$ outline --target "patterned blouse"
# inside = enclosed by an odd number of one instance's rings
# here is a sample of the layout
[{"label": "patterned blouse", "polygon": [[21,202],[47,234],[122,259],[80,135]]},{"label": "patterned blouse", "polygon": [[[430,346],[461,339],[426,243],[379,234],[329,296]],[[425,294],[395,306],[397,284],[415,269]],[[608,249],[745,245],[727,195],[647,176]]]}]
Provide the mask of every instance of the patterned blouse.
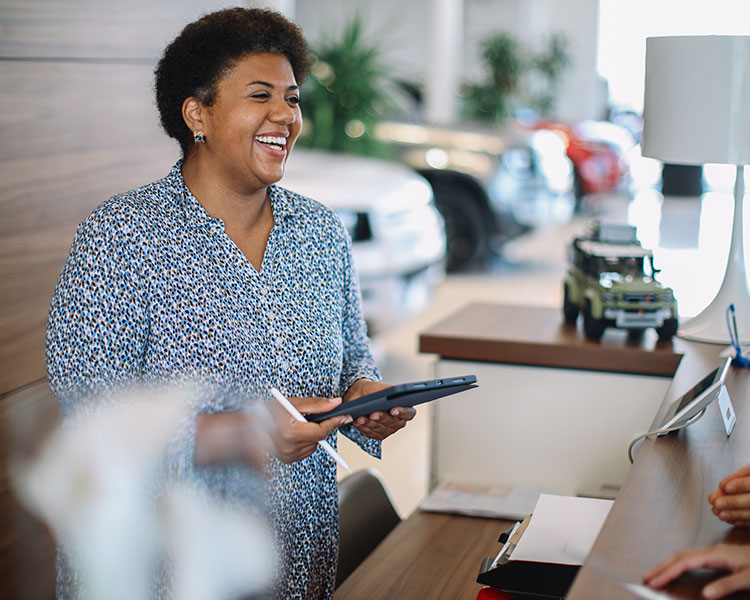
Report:
[{"label": "patterned blouse", "polygon": [[[269,400],[268,389],[272,384],[288,396],[342,396],[357,378],[379,379],[366,335],[358,283],[351,259],[351,240],[335,214],[323,205],[277,186],[268,187],[274,223],[259,273],[226,234],[222,220],[211,218],[184,184],[179,161],[165,178],[102,203],[79,227],[51,303],[47,336],[48,380],[64,415],[80,409],[83,397],[133,381],[195,380],[227,392],[210,396],[197,410],[204,413],[243,410],[255,399]],[[319,447],[311,456],[288,466],[270,458],[267,472],[272,521],[279,540],[283,565],[279,595],[284,598],[315,599],[332,596],[338,548],[337,488],[335,465]],[[192,464],[192,448],[187,448],[173,467],[178,474],[196,478],[218,495],[235,498],[243,494],[251,470],[241,465],[196,469]],[[340,430],[372,455],[380,456],[380,443],[367,438],[350,425]],[[58,594],[65,596],[66,578],[58,572]],[[191,444],[194,430],[184,432]],[[328,440],[335,445],[336,432]]]}]

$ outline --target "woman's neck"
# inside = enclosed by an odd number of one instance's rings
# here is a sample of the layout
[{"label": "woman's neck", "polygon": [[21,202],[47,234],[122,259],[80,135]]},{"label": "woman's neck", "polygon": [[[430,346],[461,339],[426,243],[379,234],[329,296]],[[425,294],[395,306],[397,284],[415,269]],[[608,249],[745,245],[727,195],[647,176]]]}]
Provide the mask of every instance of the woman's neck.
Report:
[{"label": "woman's neck", "polygon": [[211,217],[223,220],[225,224],[235,230],[249,231],[273,218],[270,202],[267,195],[267,187],[254,190],[240,192],[229,183],[216,175],[216,170],[210,168],[201,161],[188,157],[183,164],[182,173],[186,186]]}]

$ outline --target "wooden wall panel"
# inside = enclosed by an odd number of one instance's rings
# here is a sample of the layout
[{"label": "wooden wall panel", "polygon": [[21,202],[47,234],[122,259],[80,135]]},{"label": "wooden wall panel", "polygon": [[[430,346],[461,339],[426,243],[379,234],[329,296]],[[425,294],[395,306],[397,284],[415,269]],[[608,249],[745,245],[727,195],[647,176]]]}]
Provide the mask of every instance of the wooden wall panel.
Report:
[{"label": "wooden wall panel", "polygon": [[184,25],[205,13],[224,6],[242,5],[242,2],[198,0],[131,0],[116,2],[109,0],[0,0],[0,57],[127,59],[144,59],[151,61],[160,55],[166,42],[174,38]]},{"label": "wooden wall panel", "polygon": [[43,352],[45,323],[50,297],[77,225],[99,203],[114,194],[146,183],[165,174],[179,155],[178,147],[161,132],[151,98],[151,65],[68,63],[21,63],[0,61],[0,78],[6,83],[0,90],[0,104],[7,108],[0,115],[0,171],[0,275],[3,283],[0,293],[0,365],[0,395],[44,376]]},{"label": "wooden wall panel", "polygon": [[0,193],[0,598],[34,600],[54,597],[54,545],[46,529],[21,508],[10,491],[7,465],[10,452],[39,442],[41,429],[34,425],[56,417],[44,376],[44,334],[50,298],[77,224],[99,203],[116,194],[163,176],[179,155],[178,147],[160,131],[153,102],[152,70],[165,44],[198,15],[228,4],[214,0],[129,0],[0,0]]}]

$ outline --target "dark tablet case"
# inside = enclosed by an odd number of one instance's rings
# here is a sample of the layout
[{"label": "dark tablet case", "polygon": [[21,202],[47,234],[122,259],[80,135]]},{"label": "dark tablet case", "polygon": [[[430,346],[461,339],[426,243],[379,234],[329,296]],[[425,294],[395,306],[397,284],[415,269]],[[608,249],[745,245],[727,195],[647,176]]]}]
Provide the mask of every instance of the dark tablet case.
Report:
[{"label": "dark tablet case", "polygon": [[350,415],[354,418],[380,411],[386,412],[395,407],[413,406],[477,387],[475,375],[465,375],[396,385],[342,404],[329,412],[304,415],[307,420],[313,422],[319,422],[332,417]]}]

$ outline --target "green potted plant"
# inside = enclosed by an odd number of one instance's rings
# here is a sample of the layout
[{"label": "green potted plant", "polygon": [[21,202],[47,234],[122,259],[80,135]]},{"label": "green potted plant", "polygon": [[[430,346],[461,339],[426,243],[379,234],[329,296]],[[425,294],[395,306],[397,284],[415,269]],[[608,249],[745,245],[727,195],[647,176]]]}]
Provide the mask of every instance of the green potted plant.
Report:
[{"label": "green potted plant", "polygon": [[314,63],[311,73],[303,88],[302,99],[305,124],[300,140],[301,146],[366,155],[386,155],[385,146],[374,137],[373,130],[388,102],[383,83],[388,70],[383,61],[379,46],[365,39],[361,19],[355,16],[348,23],[338,39],[331,38],[318,46],[312,48]]},{"label": "green potted plant", "polygon": [[553,113],[562,75],[571,63],[568,38],[562,33],[553,33],[542,50],[535,53],[523,47],[511,34],[504,32],[495,32],[480,42],[480,55],[485,68],[485,76],[482,81],[464,84],[464,116],[474,120],[497,123],[510,116],[520,107],[531,108],[544,116]]},{"label": "green potted plant", "polygon": [[522,48],[512,35],[502,32],[490,35],[480,43],[480,54],[486,69],[486,76],[484,81],[477,83],[468,83],[464,85],[465,113],[468,118],[480,121],[498,122],[513,113],[513,96],[516,91],[521,77],[527,67]]}]

